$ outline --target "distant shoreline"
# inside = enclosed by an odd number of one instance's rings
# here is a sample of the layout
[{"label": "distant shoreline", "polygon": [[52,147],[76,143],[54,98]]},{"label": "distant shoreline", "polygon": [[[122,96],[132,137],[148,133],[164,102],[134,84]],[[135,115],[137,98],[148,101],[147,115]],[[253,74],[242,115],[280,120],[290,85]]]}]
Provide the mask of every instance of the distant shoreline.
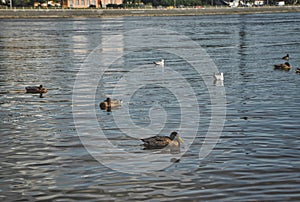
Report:
[{"label": "distant shoreline", "polygon": [[170,9],[0,9],[0,19],[30,18],[91,18],[112,17],[135,16],[181,16],[204,15],[214,15],[237,14],[243,14],[266,13],[272,13],[295,12],[300,12],[300,6],[264,6],[260,7],[238,7],[234,8],[226,7],[214,7],[192,8]]}]

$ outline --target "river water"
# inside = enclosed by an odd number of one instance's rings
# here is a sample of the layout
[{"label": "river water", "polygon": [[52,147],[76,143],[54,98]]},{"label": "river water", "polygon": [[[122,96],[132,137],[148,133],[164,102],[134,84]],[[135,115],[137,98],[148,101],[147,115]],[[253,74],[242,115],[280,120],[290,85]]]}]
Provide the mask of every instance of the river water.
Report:
[{"label": "river water", "polygon": [[[164,201],[179,200],[214,201],[300,201],[300,143],[299,132],[300,114],[299,75],[294,72],[300,65],[300,13],[277,13],[271,14],[159,17],[133,17],[97,19],[5,19],[0,21],[0,107],[1,154],[0,169],[0,201],[112,201],[137,200]],[[179,151],[143,150],[139,138],[157,134],[167,135],[174,130],[180,133],[185,142]],[[98,104],[108,96],[124,100],[122,106],[109,112],[100,109]],[[36,94],[25,94],[25,86],[42,84],[50,91],[41,98]],[[280,59],[289,52],[292,71],[286,72],[273,70],[273,64],[286,62]],[[224,82],[214,82],[213,72],[224,72]],[[165,58],[165,66],[156,66],[151,62]]]}]

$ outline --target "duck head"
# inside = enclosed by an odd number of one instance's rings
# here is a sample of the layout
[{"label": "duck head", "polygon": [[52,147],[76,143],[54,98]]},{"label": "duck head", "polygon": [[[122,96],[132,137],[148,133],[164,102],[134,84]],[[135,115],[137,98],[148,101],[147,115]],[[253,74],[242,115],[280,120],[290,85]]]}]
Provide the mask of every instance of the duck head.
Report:
[{"label": "duck head", "polygon": [[111,103],[111,98],[108,97],[105,101],[108,103]]},{"label": "duck head", "polygon": [[170,135],[170,139],[173,140],[177,139],[179,142],[184,143],[182,138],[181,138],[177,132],[172,132]]},{"label": "duck head", "polygon": [[49,91],[47,89],[42,86],[44,85],[41,85],[38,87],[41,93],[47,93]]},{"label": "duck head", "polygon": [[110,108],[111,108],[111,99],[108,97],[107,99],[100,103],[100,107],[102,110],[106,110]]}]

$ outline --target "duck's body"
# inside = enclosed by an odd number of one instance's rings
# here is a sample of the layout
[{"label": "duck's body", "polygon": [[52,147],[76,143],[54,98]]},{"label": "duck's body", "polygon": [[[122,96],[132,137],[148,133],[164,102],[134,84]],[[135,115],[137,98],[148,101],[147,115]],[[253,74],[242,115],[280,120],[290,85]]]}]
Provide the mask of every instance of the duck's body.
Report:
[{"label": "duck's body", "polygon": [[155,65],[159,65],[164,66],[164,59],[161,59],[161,61],[153,62]]},{"label": "duck's body", "polygon": [[107,98],[106,100],[100,103],[100,107],[102,110],[106,110],[110,108],[117,107],[121,106],[122,102],[121,100],[115,100],[117,99],[112,100],[111,98]]},{"label": "duck's body", "polygon": [[279,70],[283,70],[288,71],[293,67],[287,62],[283,63],[285,64],[278,64],[274,65],[274,69]]},{"label": "duck's body", "polygon": [[177,132],[172,132],[170,135],[170,137],[166,136],[159,136],[159,135],[147,138],[141,139],[144,143],[145,144],[143,144],[146,149],[161,149],[167,146],[178,148],[180,147],[180,142],[184,143],[183,142],[183,141]]},{"label": "duck's body", "polygon": [[287,56],[282,57],[283,60],[287,60],[288,62],[289,58],[289,54],[285,55]]},{"label": "duck's body", "polygon": [[300,74],[300,68],[297,68],[295,71],[295,73]]},{"label": "duck's body", "polygon": [[224,76],[223,72],[219,73],[214,74],[215,81],[216,80],[223,81],[224,80]]},{"label": "duck's body", "polygon": [[49,91],[41,85],[39,86],[29,86],[25,87],[26,93],[37,93],[41,94],[46,93]]}]

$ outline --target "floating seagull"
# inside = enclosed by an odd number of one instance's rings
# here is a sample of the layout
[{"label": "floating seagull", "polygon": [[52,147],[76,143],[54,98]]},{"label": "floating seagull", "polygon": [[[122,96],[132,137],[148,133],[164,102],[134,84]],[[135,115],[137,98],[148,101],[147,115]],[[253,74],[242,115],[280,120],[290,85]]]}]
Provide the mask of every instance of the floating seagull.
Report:
[{"label": "floating seagull", "polygon": [[219,73],[214,74],[215,81],[216,80],[218,80],[223,81],[224,79],[223,72]]},{"label": "floating seagull", "polygon": [[293,67],[287,62],[283,63],[285,64],[278,64],[274,65],[274,69],[277,70],[283,70],[288,71]]},{"label": "floating seagull", "polygon": [[170,137],[166,136],[159,136],[159,135],[147,138],[141,139],[144,143],[143,146],[144,144],[145,149],[161,149],[167,146],[176,147],[174,148],[178,148],[180,147],[180,143],[183,143],[183,141],[182,139],[177,132],[172,132],[170,135]]},{"label": "floating seagull", "polygon": [[213,83],[214,83],[215,86],[224,86],[224,81],[222,80],[217,80],[215,79]]},{"label": "floating seagull", "polygon": [[161,61],[153,62],[155,65],[159,65],[164,66],[164,59],[161,59]]},{"label": "floating seagull", "polygon": [[288,62],[289,58],[289,54],[285,55],[287,56],[282,57],[283,60],[287,60]]}]

